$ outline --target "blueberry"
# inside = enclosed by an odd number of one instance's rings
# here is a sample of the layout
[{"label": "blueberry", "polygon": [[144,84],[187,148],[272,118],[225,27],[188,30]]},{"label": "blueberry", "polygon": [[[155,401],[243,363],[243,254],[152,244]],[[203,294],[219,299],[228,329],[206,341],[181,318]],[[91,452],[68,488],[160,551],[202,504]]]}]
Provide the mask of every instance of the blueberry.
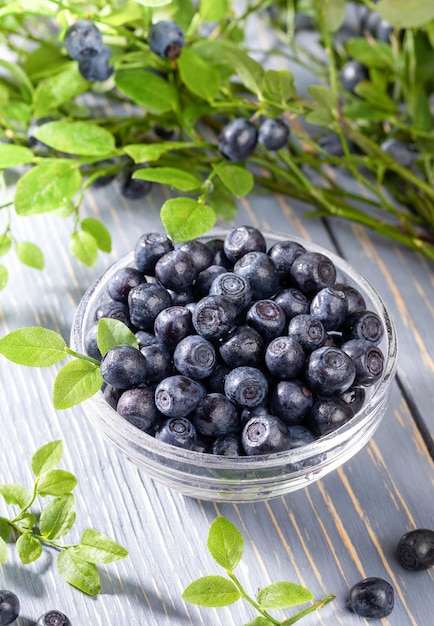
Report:
[{"label": "blueberry", "polygon": [[366,395],[364,388],[353,385],[348,389],[338,396],[348,404],[349,404],[354,414],[356,414],[362,407],[364,403]]},{"label": "blueberry", "polygon": [[183,250],[176,249],[168,252],[158,260],[155,266],[155,275],[158,281],[168,289],[176,291],[181,291],[192,286],[197,274],[197,271],[194,266],[191,255]]},{"label": "blueberry", "polygon": [[150,346],[154,344],[158,344],[162,342],[160,340],[153,332],[141,330],[138,330],[135,334],[135,336],[139,345],[139,349],[142,349],[143,347]]},{"label": "blueberry", "polygon": [[351,406],[341,398],[337,396],[335,397],[320,397],[315,400],[306,418],[306,425],[313,433],[317,438],[329,434],[350,420],[354,415]]},{"label": "blueberry", "polygon": [[316,252],[306,252],[295,259],[292,265],[290,273],[295,287],[307,295],[312,296],[321,289],[333,286],[336,279],[336,269],[332,261],[326,255]]},{"label": "blueberry", "polygon": [[131,289],[142,283],[146,282],[144,275],[135,268],[129,267],[125,267],[117,270],[110,278],[107,286],[108,292],[113,300],[128,304],[128,295]]},{"label": "blueberry", "polygon": [[215,455],[231,457],[238,457],[243,455],[243,450],[241,444],[240,438],[238,434],[230,433],[216,437],[211,446],[210,452]]},{"label": "blueberry", "polygon": [[186,252],[190,255],[193,265],[197,274],[214,263],[214,255],[211,249],[206,244],[199,240],[191,240],[183,243],[178,248]]},{"label": "blueberry", "polygon": [[353,360],[347,353],[340,349],[333,347],[324,346],[313,351],[309,356],[307,360],[306,373],[306,381],[313,392],[318,395],[329,396],[340,394],[349,388],[354,382],[356,375],[356,368]]},{"label": "blueberry", "polygon": [[199,272],[194,283],[193,290],[197,300],[209,294],[211,286],[213,282],[216,278],[222,274],[226,274],[227,272],[226,268],[221,265],[215,264],[214,263],[209,266],[203,270]]},{"label": "blueberry", "polygon": [[357,311],[347,316],[341,327],[342,334],[345,341],[352,339],[362,339],[377,344],[381,341],[384,333],[384,329],[380,317],[374,312],[366,309],[361,311]]},{"label": "blueberry", "polygon": [[154,330],[155,334],[161,341],[165,345],[171,350],[175,349],[176,345],[184,338],[194,333],[194,329],[192,321],[192,316],[191,312],[187,307],[177,305],[175,306],[170,306],[162,310],[157,316],[154,323]]},{"label": "blueberry", "polygon": [[311,391],[304,381],[297,379],[280,381],[271,389],[270,398],[270,411],[288,425],[301,424],[305,416],[311,408],[313,403],[313,397]]},{"label": "blueberry", "polygon": [[96,25],[88,20],[80,19],[67,28],[64,38],[64,44],[67,52],[70,58],[76,60],[81,61],[97,55],[103,48],[102,36]]},{"label": "blueberry", "polygon": [[264,341],[260,333],[252,327],[245,325],[241,325],[236,328],[234,332],[229,334],[228,337],[223,339],[219,347],[220,356],[226,365],[232,368],[244,365],[253,367],[262,361],[264,350]]},{"label": "blueberry", "polygon": [[350,590],[347,605],[352,611],[361,617],[376,619],[380,619],[390,615],[394,606],[394,591],[390,583],[379,577],[371,577],[360,581],[353,586]]},{"label": "blueberry", "polygon": [[196,300],[195,295],[193,290],[193,286],[189,286],[182,290],[176,290],[176,291],[169,289],[168,291],[171,297],[172,303],[175,306],[184,306],[186,307],[190,305],[194,307]]},{"label": "blueberry", "polygon": [[171,354],[168,347],[158,340],[157,342],[144,346],[139,346],[141,352],[147,361],[148,365],[147,380],[153,382],[158,382],[164,378],[165,378],[173,373],[173,368]]},{"label": "blueberry", "polygon": [[426,570],[434,566],[434,530],[428,529],[418,528],[404,534],[399,540],[396,551],[396,555],[399,562],[405,569],[413,571],[419,571]]},{"label": "blueberry", "polygon": [[347,315],[348,306],[345,292],[332,287],[327,287],[318,291],[312,299],[310,306],[310,314],[321,321],[326,331],[339,328],[345,319]]},{"label": "blueberry", "polygon": [[240,366],[231,370],[226,377],[224,389],[227,397],[237,406],[250,408],[258,405],[262,403],[266,397],[268,392],[268,382],[262,371],[256,368],[248,366]]},{"label": "blueberry", "polygon": [[104,383],[102,388],[104,397],[107,402],[112,408],[116,410],[118,401],[124,390],[115,388],[111,385]]},{"label": "blueberry", "polygon": [[252,302],[252,291],[248,279],[237,275],[232,272],[225,272],[218,275],[210,286],[209,293],[213,295],[219,294],[231,300],[235,305],[238,312],[242,311]]},{"label": "blueberry", "polygon": [[180,374],[196,379],[202,379],[210,376],[216,364],[216,353],[212,344],[200,335],[191,335],[182,339],[175,348],[173,358],[175,367]]},{"label": "blueberry", "polygon": [[89,356],[99,361],[101,360],[102,356],[98,347],[97,341],[98,329],[98,322],[94,322],[86,331],[84,337],[84,341],[85,353]]},{"label": "blueberry", "polygon": [[284,312],[281,308],[275,301],[268,299],[258,300],[251,305],[246,314],[246,320],[247,324],[257,330],[266,343],[277,337],[280,336],[286,325],[286,317]]},{"label": "blueberry", "polygon": [[311,443],[315,441],[316,439],[312,432],[304,425],[289,425],[288,428],[288,433],[290,437],[290,449],[298,448]]},{"label": "blueberry", "polygon": [[237,162],[247,159],[252,153],[257,145],[258,133],[255,126],[250,122],[243,118],[236,118],[224,126],[218,138],[218,149],[222,155],[230,161]]},{"label": "blueberry", "polygon": [[290,440],[287,427],[277,416],[264,414],[250,419],[243,428],[241,440],[244,451],[248,455],[257,455],[283,451],[290,447]]},{"label": "blueberry", "polygon": [[346,342],[341,345],[341,349],[352,358],[356,369],[356,376],[354,382],[357,385],[369,386],[378,381],[382,374],[384,365],[384,356],[379,347],[365,340],[361,339],[354,339]]},{"label": "blueberry", "polygon": [[217,238],[206,241],[206,245],[213,251],[214,258],[213,264],[220,265],[228,270],[232,268],[233,264],[229,259],[226,254],[224,249],[225,243],[224,239]]},{"label": "blueberry", "polygon": [[378,25],[382,18],[378,12],[371,10],[367,12],[362,16],[362,28],[363,32],[375,36],[375,32]]},{"label": "blueberry", "polygon": [[272,259],[264,252],[256,251],[252,251],[245,254],[241,258],[237,260],[234,266],[234,273],[245,278],[250,284],[253,300],[264,299],[270,298],[279,289],[279,275]]},{"label": "blueberry", "polygon": [[130,327],[130,321],[129,310],[127,305],[118,301],[111,300],[106,302],[101,303],[96,310],[95,316],[97,320],[104,318],[115,319],[119,321]]},{"label": "blueberry", "polygon": [[224,393],[224,385],[226,377],[230,370],[230,368],[223,364],[217,364],[210,377],[204,380],[203,383],[205,384],[206,388],[209,393]]},{"label": "blueberry", "polygon": [[101,361],[101,374],[105,382],[119,389],[127,389],[144,383],[146,378],[148,367],[146,359],[139,350],[129,345],[118,345],[108,350]]},{"label": "blueberry", "polygon": [[380,146],[381,149],[392,157],[400,165],[407,168],[411,167],[417,159],[419,155],[415,147],[403,141],[392,138],[383,142]]},{"label": "blueberry", "polygon": [[380,19],[376,25],[375,30],[375,37],[376,39],[385,43],[390,43],[394,30],[392,26],[384,19]]},{"label": "blueberry", "polygon": [[322,322],[309,314],[300,314],[293,317],[290,321],[288,327],[288,335],[299,342],[301,344],[305,351],[309,352],[323,346],[326,337],[326,333]]},{"label": "blueberry", "polygon": [[191,421],[195,426],[197,431],[203,435],[215,437],[240,431],[240,421],[237,408],[224,394],[216,393],[209,393],[199,403],[191,417]]},{"label": "blueberry", "polygon": [[286,240],[287,241],[278,242],[271,247],[268,251],[269,256],[271,257],[276,267],[282,285],[286,284],[290,279],[290,269],[295,259],[302,254],[306,252],[306,249],[296,241]]},{"label": "blueberry", "polygon": [[176,22],[168,20],[162,20],[150,26],[148,37],[148,41],[150,48],[154,53],[163,58],[167,58],[173,61],[179,57],[183,48],[185,39],[183,30]]},{"label": "blueberry", "polygon": [[18,598],[16,594],[10,591],[6,590],[0,590],[0,626],[6,626],[10,624],[15,621],[18,617],[20,612],[20,603]]},{"label": "blueberry", "polygon": [[270,341],[265,351],[265,363],[269,372],[277,378],[283,380],[297,378],[303,370],[305,362],[305,353],[301,343],[292,337],[288,336],[279,336]]},{"label": "blueberry", "polygon": [[339,74],[342,87],[346,90],[354,94],[355,93],[355,89],[359,83],[368,79],[369,75],[367,67],[358,61],[350,60],[345,63],[342,67]]},{"label": "blueberry", "polygon": [[128,304],[131,323],[138,329],[143,330],[153,330],[155,319],[160,312],[172,304],[172,300],[170,294],[162,285],[150,283],[142,283],[130,290],[128,297]]},{"label": "blueberry", "polygon": [[35,625],[36,626],[71,626],[71,623],[68,617],[63,613],[57,610],[50,610],[39,617]]},{"label": "blueberry", "polygon": [[141,199],[151,191],[152,187],[152,182],[138,178],[133,178],[133,175],[137,170],[146,167],[143,165],[136,165],[130,166],[124,168],[120,175],[120,191],[123,196],[128,199],[133,200]]},{"label": "blueberry", "polygon": [[192,315],[192,321],[196,332],[211,341],[220,339],[226,335],[234,326],[237,312],[235,306],[231,300],[219,295],[211,295],[203,298],[197,303]]},{"label": "blueberry", "polygon": [[335,289],[341,291],[345,294],[347,302],[347,316],[357,311],[366,309],[366,303],[364,299],[359,290],[352,286],[347,284],[341,283],[335,283],[333,287]]},{"label": "blueberry", "polygon": [[158,385],[155,391],[155,402],[157,407],[160,412],[169,417],[185,417],[194,411],[198,404],[206,394],[204,386],[199,382],[183,375],[173,375],[162,380]]},{"label": "blueberry", "polygon": [[290,133],[289,125],[281,119],[266,118],[260,125],[258,132],[258,142],[268,150],[273,151],[281,149],[287,145]]},{"label": "blueberry", "polygon": [[136,266],[139,271],[150,276],[155,276],[155,266],[158,260],[165,254],[173,249],[173,243],[168,237],[162,234],[153,232],[146,232],[137,241],[134,250],[134,257]]},{"label": "blueberry", "polygon": [[112,55],[111,49],[104,45],[97,55],[79,61],[78,68],[81,75],[85,80],[92,82],[105,82],[113,74],[114,70],[113,66],[109,62]]},{"label": "blueberry", "polygon": [[173,417],[161,422],[161,423],[156,431],[155,436],[156,439],[162,442],[178,447],[191,450],[195,449],[197,442],[197,435],[195,427],[188,419],[181,417]]},{"label": "blueberry", "polygon": [[125,390],[119,398],[116,409],[119,414],[129,422],[140,429],[145,431],[152,427],[158,420],[161,415],[156,407],[154,399],[154,392],[151,388],[143,386]]},{"label": "blueberry", "polygon": [[224,250],[225,254],[230,261],[234,263],[248,252],[255,251],[266,252],[266,241],[260,230],[252,226],[244,225],[232,229],[226,236],[224,242]]},{"label": "blueberry", "polygon": [[298,289],[291,287],[289,288],[281,289],[273,296],[273,300],[281,307],[285,314],[287,321],[289,321],[298,314],[308,314],[310,307],[310,300]]}]

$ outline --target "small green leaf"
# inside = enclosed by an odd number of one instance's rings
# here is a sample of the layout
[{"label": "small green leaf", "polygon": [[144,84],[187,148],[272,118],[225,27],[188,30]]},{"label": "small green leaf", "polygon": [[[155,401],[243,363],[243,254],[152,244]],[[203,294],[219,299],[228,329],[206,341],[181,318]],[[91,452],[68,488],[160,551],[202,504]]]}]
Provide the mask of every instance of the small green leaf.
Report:
[{"label": "small green leaf", "polygon": [[10,538],[10,526],[7,519],[3,517],[0,517],[0,537],[4,542],[8,542]]},{"label": "small green leaf", "polygon": [[203,99],[211,102],[218,94],[220,87],[220,76],[218,70],[209,64],[197,54],[188,48],[184,48],[181,55],[178,60],[178,64],[181,80],[191,92]]},{"label": "small green leaf", "polygon": [[242,535],[236,526],[224,517],[220,516],[215,519],[210,528],[207,543],[207,547],[215,561],[224,568],[229,571],[233,571],[239,562],[243,554],[244,548],[244,541]]},{"label": "small green leaf", "polygon": [[81,176],[78,170],[78,164],[71,160],[58,159],[44,161],[37,165],[21,176],[17,183],[14,202],[16,213],[21,216],[25,216],[54,211],[68,207],[81,186]]},{"label": "small green leaf", "polygon": [[41,535],[48,539],[56,539],[67,534],[74,524],[76,517],[75,496],[70,493],[55,498],[49,502],[42,511],[39,520],[39,527]]},{"label": "small green leaf", "polygon": [[286,582],[277,582],[261,589],[258,593],[258,602],[261,607],[272,609],[282,609],[306,603],[313,599],[313,594],[308,589],[294,583]]},{"label": "small green leaf", "polygon": [[236,197],[240,198],[246,195],[252,191],[254,183],[254,177],[248,170],[240,166],[232,164],[222,161],[214,166],[214,170],[217,174],[223,183]]},{"label": "small green leaf", "polygon": [[65,581],[88,595],[95,596],[99,593],[101,587],[100,583],[100,579],[97,567],[94,563],[89,563],[78,556],[74,548],[70,548],[62,551],[57,555],[56,563],[59,573],[63,577]]},{"label": "small green leaf", "polygon": [[7,549],[7,545],[5,541],[0,536],[0,563],[5,563],[7,560],[8,554]]},{"label": "small green leaf", "polygon": [[138,170],[133,174],[133,178],[137,178],[154,182],[160,183],[185,192],[200,188],[201,186],[201,181],[194,175],[181,169],[172,167],[151,167],[149,168],[142,168]]},{"label": "small green leaf", "polygon": [[349,56],[354,59],[362,63],[370,68],[375,68],[385,70],[392,70],[394,67],[394,58],[391,46],[383,42],[377,40],[360,37],[350,38],[346,43],[346,49]]},{"label": "small green leaf", "polygon": [[324,4],[325,13],[324,15],[327,28],[332,33],[337,31],[343,23],[345,18],[346,10],[347,6],[346,4],[346,0],[323,0]]},{"label": "small green leaf", "polygon": [[0,144],[0,169],[4,169],[32,163],[34,159],[33,153],[27,148],[23,146],[11,144]]},{"label": "small green leaf", "polygon": [[69,362],[60,369],[55,379],[53,393],[53,403],[55,408],[59,410],[70,408],[75,405],[80,403],[89,398],[99,391],[103,382],[99,367],[88,361],[82,360],[75,360]]},{"label": "small green leaf", "polygon": [[124,151],[133,159],[135,163],[146,163],[152,161],[156,161],[167,152],[195,147],[195,144],[188,142],[175,142],[165,141],[165,142],[150,144],[131,144],[124,147]]},{"label": "small green leaf", "polygon": [[14,63],[4,60],[0,60],[0,66],[6,69],[10,74],[16,78],[20,86],[21,91],[23,96],[26,100],[30,99],[34,89],[33,85],[29,78],[25,72],[18,63]]},{"label": "small green leaf", "polygon": [[42,270],[45,266],[43,253],[40,247],[32,242],[27,242],[24,241],[17,243],[15,249],[17,256],[22,263],[32,268]]},{"label": "small green leaf", "polygon": [[335,95],[331,89],[327,87],[320,85],[312,85],[307,88],[308,92],[314,100],[324,107],[329,110],[333,110],[337,105],[337,101]]},{"label": "small green leaf", "polygon": [[36,515],[35,515],[31,513],[27,512],[23,514],[20,514],[20,518],[19,523],[21,527],[28,530],[32,530],[34,527],[36,523],[37,519]]},{"label": "small green leaf", "polygon": [[220,576],[205,576],[194,581],[185,589],[182,595],[183,600],[189,603],[209,608],[226,606],[234,603],[241,597],[240,592],[232,581]]},{"label": "small green leaf", "polygon": [[16,547],[18,555],[22,563],[26,565],[38,559],[42,553],[42,546],[39,540],[29,533],[25,533],[18,537],[16,543]]},{"label": "small green leaf", "polygon": [[66,66],[62,71],[55,75],[51,74],[39,83],[35,91],[33,99],[35,111],[34,112],[35,118],[40,118],[45,116],[62,105],[72,100],[78,95],[85,92],[89,89],[89,83],[80,74],[77,67],[77,63],[73,61]]},{"label": "small green leaf", "polygon": [[213,22],[218,21],[224,18],[227,14],[230,8],[228,0],[202,0],[199,4],[199,13],[202,20],[207,21]]},{"label": "small green leaf", "polygon": [[344,116],[350,119],[355,120],[380,121],[386,120],[390,118],[390,112],[380,108],[376,107],[371,103],[360,101],[362,102],[353,102],[349,103],[343,107]]},{"label": "small green leaf", "polygon": [[8,271],[6,267],[2,264],[0,264],[0,291],[6,287],[8,280]]},{"label": "small green leaf", "polygon": [[112,242],[110,233],[104,224],[99,220],[95,218],[90,217],[84,219],[80,221],[80,225],[82,230],[90,234],[95,240],[99,249],[104,252],[110,253],[112,249]]},{"label": "small green leaf", "polygon": [[163,6],[169,4],[173,0],[135,0],[137,3],[142,5],[146,7],[158,7]]},{"label": "small green leaf", "polygon": [[70,238],[69,245],[70,252],[82,263],[89,267],[93,267],[97,261],[98,255],[98,245],[96,240],[93,235],[85,231],[79,231],[72,234]]},{"label": "small green leaf", "polygon": [[206,232],[214,226],[216,218],[212,208],[191,198],[181,197],[167,200],[161,208],[160,215],[168,236],[175,242],[183,241],[195,238]]},{"label": "small green leaf", "polygon": [[84,559],[89,562],[105,564],[119,560],[128,556],[128,551],[101,532],[89,528],[84,530],[81,539],[78,554]]},{"label": "small green leaf", "polygon": [[223,52],[228,62],[231,63],[243,84],[251,91],[261,98],[264,72],[262,65],[249,56],[247,53],[240,49],[240,46],[226,40],[221,42]]},{"label": "small green leaf", "polygon": [[63,452],[63,444],[61,440],[55,440],[44,445],[35,452],[31,460],[31,466],[33,473],[37,476],[54,468],[55,468],[62,458]]},{"label": "small green leaf", "polygon": [[159,114],[169,112],[176,109],[178,97],[176,88],[170,83],[163,78],[150,72],[139,69],[118,70],[115,75],[115,81],[117,88],[134,102],[143,107],[152,113]]},{"label": "small green leaf", "polygon": [[245,626],[269,626],[271,622],[267,619],[261,616],[259,616],[244,625]]},{"label": "small green leaf", "polygon": [[34,132],[34,136],[42,142],[57,150],[71,154],[90,156],[105,156],[114,152],[115,148],[115,140],[113,135],[106,129],[96,124],[79,121],[52,121],[39,126]]},{"label": "small green leaf", "polygon": [[52,469],[40,475],[37,487],[37,493],[43,496],[53,495],[54,496],[59,496],[70,492],[77,486],[77,480],[75,476],[69,472],[61,469]]},{"label": "small green leaf", "polygon": [[225,185],[218,179],[214,179],[212,189],[210,194],[208,197],[208,203],[215,212],[218,217],[225,221],[230,221],[236,218],[238,208],[236,201],[233,195]]},{"label": "small green leaf", "polygon": [[12,237],[8,234],[3,234],[1,235],[0,236],[0,256],[3,256],[8,253],[11,247],[12,241]]},{"label": "small green leaf", "polygon": [[319,108],[309,112],[306,116],[306,121],[311,124],[316,125],[327,127],[333,123],[333,117],[331,113],[328,109],[323,108]]},{"label": "small green leaf", "polygon": [[52,330],[39,327],[25,327],[11,332],[0,339],[0,353],[13,362],[22,365],[34,367],[47,367],[57,363],[64,359],[66,355],[65,351],[66,343],[60,334]]},{"label": "small green leaf", "polygon": [[288,100],[294,96],[296,92],[294,84],[294,78],[292,73],[287,70],[271,70],[266,71],[263,77],[263,82],[262,86],[263,94],[266,98],[281,104],[285,104]]},{"label": "small green leaf", "polygon": [[431,0],[414,0],[410,3],[406,0],[380,0],[375,9],[388,23],[397,28],[409,28],[421,26],[434,19],[434,5]]},{"label": "small green leaf", "polygon": [[25,508],[30,500],[30,495],[27,489],[23,486],[19,484],[11,483],[5,484],[0,484],[0,495],[2,495],[4,499],[7,504],[19,506],[21,508]]},{"label": "small green leaf", "polygon": [[118,345],[130,345],[138,349],[139,348],[136,336],[125,324],[118,320],[109,318],[103,318],[98,321],[97,340],[98,347],[103,357],[108,350]]}]

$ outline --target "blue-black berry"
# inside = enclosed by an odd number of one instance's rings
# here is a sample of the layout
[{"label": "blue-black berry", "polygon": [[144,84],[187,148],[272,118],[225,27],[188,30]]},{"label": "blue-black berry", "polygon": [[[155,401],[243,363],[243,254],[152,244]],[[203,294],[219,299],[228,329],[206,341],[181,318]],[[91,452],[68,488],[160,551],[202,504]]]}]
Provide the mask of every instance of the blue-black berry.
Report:
[{"label": "blue-black berry", "polygon": [[56,610],[50,610],[39,617],[35,625],[36,626],[71,626],[71,623],[69,619],[63,612]]},{"label": "blue-black berry", "polygon": [[428,569],[434,566],[434,529],[417,528],[404,534],[399,540],[396,551],[396,555],[399,562],[405,569],[413,571],[420,571]]},{"label": "blue-black berry", "polygon": [[0,626],[7,626],[13,622],[18,618],[20,611],[20,603],[18,598],[16,594],[10,591],[6,590],[0,590]]},{"label": "blue-black berry", "polygon": [[273,151],[281,149],[287,145],[290,133],[289,125],[281,119],[267,118],[260,124],[258,132],[258,142],[268,150]]},{"label": "blue-black berry", "polygon": [[256,146],[258,138],[258,133],[254,124],[243,118],[237,118],[225,125],[220,134],[218,140],[218,149],[223,156],[229,160],[235,162],[242,161],[248,158],[252,153]]},{"label": "blue-black berry", "polygon": [[379,577],[370,577],[358,582],[351,588],[347,602],[347,606],[355,613],[361,617],[375,619],[381,619],[388,616],[392,612],[394,605],[394,591],[390,583]]},{"label": "blue-black berry", "polygon": [[148,42],[152,51],[160,57],[167,58],[173,61],[177,59],[180,55],[185,42],[185,38],[183,30],[176,22],[168,20],[161,20],[150,27],[148,35]]},{"label": "blue-black berry", "polygon": [[80,61],[96,56],[103,48],[102,36],[99,30],[95,24],[89,20],[79,19],[67,29],[64,38],[64,44],[67,52],[70,58],[75,60]]}]

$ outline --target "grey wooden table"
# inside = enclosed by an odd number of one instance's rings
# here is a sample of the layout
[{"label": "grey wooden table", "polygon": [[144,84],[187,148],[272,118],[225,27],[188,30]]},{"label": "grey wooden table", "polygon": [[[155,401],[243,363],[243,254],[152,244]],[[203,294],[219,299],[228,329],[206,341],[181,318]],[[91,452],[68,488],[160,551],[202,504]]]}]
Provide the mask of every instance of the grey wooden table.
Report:
[{"label": "grey wooden table", "polygon": [[[223,609],[199,609],[182,601],[181,592],[195,577],[223,573],[206,552],[208,527],[218,514],[226,516],[242,530],[247,548],[238,573],[252,593],[268,583],[287,579],[309,587],[318,598],[333,591],[337,598],[324,609],[305,618],[302,624],[332,626],[339,624],[350,626],[365,623],[344,606],[350,586],[366,576],[380,576],[390,581],[395,589],[396,605],[390,617],[381,622],[393,626],[430,626],[434,613],[434,570],[414,574],[401,568],[394,557],[395,544],[403,533],[415,527],[434,528],[434,331],[434,267],[423,258],[352,224],[304,218],[305,208],[285,197],[253,197],[240,202],[236,224],[247,223],[305,237],[343,255],[371,281],[382,295],[393,316],[397,328],[400,350],[398,373],[387,414],[370,443],[349,462],[320,481],[290,495],[266,502],[239,505],[215,504],[187,498],[156,483],[106,445],[80,407],[56,413],[50,399],[56,368],[36,370],[15,365],[0,357],[2,391],[0,411],[2,458],[0,482],[31,482],[28,460],[35,450],[48,441],[61,438],[66,449],[62,466],[78,476],[76,533],[89,525],[99,529],[129,549],[129,558],[101,568],[102,592],[94,599],[68,586],[57,574],[54,563],[55,553],[47,550],[39,561],[23,567],[11,547],[8,562],[0,567],[0,588],[13,589],[21,598],[22,614],[16,624],[28,626],[49,607],[65,611],[74,626],[91,624],[126,626],[130,624],[169,626],[197,625],[238,626],[254,618],[254,610],[242,601]],[[131,249],[142,232],[162,229],[158,211],[168,192],[156,185],[145,201],[124,201],[115,183],[100,190],[90,190],[84,202],[85,214],[103,219],[114,237],[114,253],[102,256],[92,270],[76,262],[67,251],[72,221],[51,216],[14,218],[13,229],[21,238],[43,243],[47,268],[42,272],[31,270],[8,258],[10,284],[0,296],[0,334],[22,326],[38,325],[54,328],[67,339],[75,309],[87,286],[114,260]]]}]

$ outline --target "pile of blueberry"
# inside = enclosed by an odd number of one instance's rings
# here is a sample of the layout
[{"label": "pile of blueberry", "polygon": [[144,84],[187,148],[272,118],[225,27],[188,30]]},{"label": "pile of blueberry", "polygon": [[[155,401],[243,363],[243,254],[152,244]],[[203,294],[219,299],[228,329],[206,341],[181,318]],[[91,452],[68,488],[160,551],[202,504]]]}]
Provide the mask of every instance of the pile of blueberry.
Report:
[{"label": "pile of blueberry", "polygon": [[[7,626],[13,623],[18,619],[20,612],[20,604],[18,596],[14,592],[7,590],[0,590],[0,626]],[[57,610],[50,610],[39,617],[35,623],[35,626],[71,626],[71,623],[69,619],[64,613]]]},{"label": "pile of blueberry", "polygon": [[[137,242],[134,254],[135,266],[118,269],[107,283],[107,299],[96,308],[94,321],[84,335],[87,354],[100,360],[106,399],[125,419],[164,442],[187,449],[228,456],[255,455],[285,450],[303,445],[331,432],[352,418],[365,402],[365,387],[373,385],[383,375],[384,357],[379,345],[384,332],[382,321],[374,311],[368,309],[360,292],[353,286],[337,282],[336,267],[328,256],[305,249],[300,243],[290,240],[275,243],[268,251],[263,234],[251,225],[231,229],[225,238],[208,241],[190,240],[176,247],[166,235],[146,232]],[[96,340],[98,319],[109,316],[123,322],[135,333],[139,348],[121,344],[109,350],[101,360]]]}]

